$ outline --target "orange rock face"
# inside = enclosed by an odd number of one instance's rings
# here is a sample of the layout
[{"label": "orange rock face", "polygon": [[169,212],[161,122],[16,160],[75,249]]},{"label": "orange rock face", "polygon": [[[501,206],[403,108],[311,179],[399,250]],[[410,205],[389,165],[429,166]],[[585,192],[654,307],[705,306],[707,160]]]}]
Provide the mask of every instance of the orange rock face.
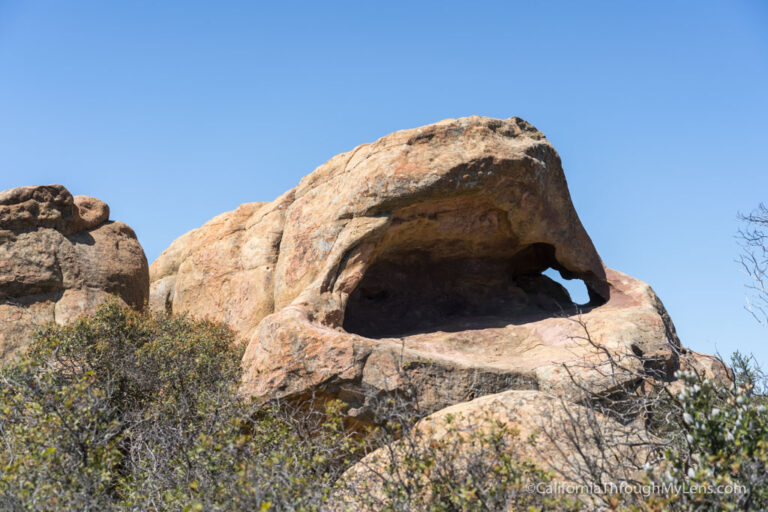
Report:
[{"label": "orange rock face", "polygon": [[[677,367],[678,339],[661,302],[647,285],[605,267],[575,212],[558,154],[541,132],[522,120],[469,117],[398,132],[334,157],[274,202],[245,204],[175,241],[151,267],[151,307],[225,321],[249,342],[244,361],[243,391],[265,399],[300,396],[317,391],[343,398],[351,404],[351,414],[365,416],[370,396],[394,392],[415,381],[428,411],[485,394],[514,389],[567,389],[569,377],[562,364],[577,368],[597,357],[595,347],[584,339],[586,326],[592,340],[619,354],[632,353],[652,357],[659,373],[670,374]],[[590,303],[577,306],[562,286],[541,273],[554,268],[564,279],[581,279],[589,289]],[[612,384],[584,370],[584,378],[597,388],[609,388]]]},{"label": "orange rock face", "polygon": [[0,362],[27,346],[36,327],[50,321],[65,323],[90,311],[112,293],[131,306],[142,307],[148,298],[149,284],[147,259],[131,228],[120,222],[109,222],[109,207],[100,200],[85,196],[72,196],[62,185],[17,187],[0,193]]}]

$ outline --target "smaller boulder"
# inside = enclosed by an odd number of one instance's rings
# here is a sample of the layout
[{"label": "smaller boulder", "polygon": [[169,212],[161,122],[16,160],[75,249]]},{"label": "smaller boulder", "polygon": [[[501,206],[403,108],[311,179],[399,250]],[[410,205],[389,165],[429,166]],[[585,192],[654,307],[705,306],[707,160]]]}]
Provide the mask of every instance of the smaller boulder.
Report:
[{"label": "smaller boulder", "polygon": [[[624,474],[626,478],[637,477],[648,454],[649,441],[639,431],[585,407],[565,401],[553,395],[533,390],[512,390],[453,405],[424,418],[417,423],[412,432],[401,440],[372,452],[349,469],[343,476],[336,502],[341,510],[377,510],[369,502],[386,502],[396,488],[412,493],[414,502],[427,505],[431,499],[426,479],[446,474],[456,481],[481,477],[485,471],[477,469],[483,458],[491,458],[484,469],[489,470],[499,463],[497,450],[513,453],[521,468],[528,463],[551,474],[562,487],[581,483],[570,480],[569,475],[596,475],[596,468],[614,464],[618,456],[633,474]],[[435,463],[422,471],[412,461],[433,458]],[[526,488],[524,492],[546,492],[547,485],[542,480],[541,487]],[[588,507],[593,506],[590,495],[580,497]],[[514,502],[499,510],[515,511]]]},{"label": "smaller boulder", "polygon": [[0,362],[6,360],[28,345],[36,328],[47,322],[67,323],[92,310],[108,296],[114,295],[132,307],[141,308],[148,299],[149,279],[147,259],[132,229],[123,223],[109,221],[109,206],[98,199],[86,196],[74,196],[62,185],[20,187],[0,192]]}]

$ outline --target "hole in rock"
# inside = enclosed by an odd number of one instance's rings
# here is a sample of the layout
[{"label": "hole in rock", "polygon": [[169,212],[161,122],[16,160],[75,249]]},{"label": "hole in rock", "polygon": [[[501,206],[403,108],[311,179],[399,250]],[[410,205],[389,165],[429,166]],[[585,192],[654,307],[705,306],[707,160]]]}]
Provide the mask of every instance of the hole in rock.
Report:
[{"label": "hole in rock", "polygon": [[569,294],[572,301],[578,305],[587,305],[590,301],[589,291],[585,283],[579,279],[566,279],[562,278],[559,272],[553,268],[549,268],[543,272],[544,275],[556,282],[565,288]]},{"label": "hole in rock", "polygon": [[[357,287],[349,296],[343,326],[346,331],[371,338],[396,337],[419,333],[438,331],[452,332],[525,323],[551,317],[576,313],[579,303],[589,308],[599,305],[598,301],[591,302],[584,282],[577,279],[559,281],[558,264],[553,246],[546,244],[535,244],[522,248],[501,244],[481,252],[476,246],[466,247],[459,241],[433,240],[418,249],[413,244],[391,249],[380,255],[365,272]],[[570,287],[579,291],[572,296],[569,292]]]}]

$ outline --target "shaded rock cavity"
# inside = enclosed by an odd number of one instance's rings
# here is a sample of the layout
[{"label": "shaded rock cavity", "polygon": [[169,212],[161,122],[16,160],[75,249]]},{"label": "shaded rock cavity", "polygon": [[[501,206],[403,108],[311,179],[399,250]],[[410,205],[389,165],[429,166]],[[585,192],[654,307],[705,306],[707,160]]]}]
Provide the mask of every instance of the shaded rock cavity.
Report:
[{"label": "shaded rock cavity", "polygon": [[542,273],[550,268],[558,270],[564,279],[577,278],[558,263],[553,245],[543,243],[522,245],[509,226],[504,212],[470,199],[449,203],[422,205],[396,213],[392,224],[380,246],[384,246],[366,270],[346,303],[343,328],[348,332],[371,338],[385,338],[437,331],[453,332],[526,323],[550,317],[568,315],[598,306],[605,302],[600,296],[591,292],[588,304],[576,304],[565,287]]}]

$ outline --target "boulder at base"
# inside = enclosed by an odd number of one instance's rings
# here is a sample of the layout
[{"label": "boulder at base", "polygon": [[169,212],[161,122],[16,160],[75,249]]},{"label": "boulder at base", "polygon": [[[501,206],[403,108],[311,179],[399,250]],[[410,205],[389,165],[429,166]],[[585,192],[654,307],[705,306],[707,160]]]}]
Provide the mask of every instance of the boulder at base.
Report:
[{"label": "boulder at base", "polygon": [[[429,477],[439,479],[447,475],[456,480],[476,478],[509,478],[508,474],[491,470],[500,467],[499,449],[513,456],[519,468],[528,463],[551,473],[554,479],[549,488],[583,485],[591,477],[602,474],[598,468],[614,467],[616,475],[630,481],[639,477],[649,451],[650,440],[639,430],[620,423],[589,408],[566,402],[559,398],[540,391],[506,391],[448,407],[422,419],[405,438],[372,452],[347,470],[340,481],[339,489],[333,499],[335,510],[371,511],[384,509],[383,504],[389,503],[393,495],[406,496],[422,506],[431,502]],[[530,481],[540,487],[520,489],[527,494],[538,492],[546,495],[548,485],[542,481]],[[587,494],[579,497],[589,510],[598,509]],[[419,468],[412,461],[430,460],[429,470]],[[519,510],[512,502],[498,509],[512,512]],[[622,468],[617,467],[616,460],[623,461]],[[519,482],[512,480],[510,488]]]}]

